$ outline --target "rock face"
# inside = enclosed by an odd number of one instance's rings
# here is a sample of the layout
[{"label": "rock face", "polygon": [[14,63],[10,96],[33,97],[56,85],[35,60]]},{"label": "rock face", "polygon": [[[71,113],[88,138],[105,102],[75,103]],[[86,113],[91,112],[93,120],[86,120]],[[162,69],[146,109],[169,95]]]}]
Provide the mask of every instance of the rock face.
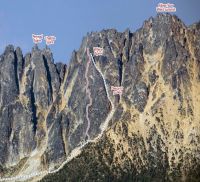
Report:
[{"label": "rock face", "polygon": [[[80,155],[72,160],[61,170],[44,178],[43,181],[153,181],[191,181],[200,179],[200,59],[200,23],[188,27],[176,16],[159,14],[155,17],[145,21],[141,29],[132,34],[128,29],[123,34],[111,29],[89,34],[85,37],[79,50],[73,52],[69,66],[59,63],[54,64],[52,53],[48,48],[40,50],[36,45],[31,52],[23,56],[21,50],[12,46],[8,46],[0,58],[0,171],[3,177],[29,174],[33,171],[49,170],[51,168],[57,168],[70,154],[73,150],[87,142],[95,140],[82,148]],[[92,47],[101,47],[105,50],[103,56],[94,56],[94,64],[86,49],[93,53]],[[109,121],[109,125],[101,138],[97,140],[94,139],[102,132],[103,125],[114,109],[114,114]],[[122,96],[114,96],[111,90],[111,86],[123,86],[124,90]]]}]

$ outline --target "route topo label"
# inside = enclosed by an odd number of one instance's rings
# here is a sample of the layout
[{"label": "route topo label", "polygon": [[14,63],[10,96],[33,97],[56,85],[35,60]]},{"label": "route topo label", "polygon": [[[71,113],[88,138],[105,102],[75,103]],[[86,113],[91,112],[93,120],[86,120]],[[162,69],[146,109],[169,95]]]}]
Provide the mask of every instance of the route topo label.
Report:
[{"label": "route topo label", "polygon": [[56,37],[54,36],[45,36],[44,39],[45,40],[47,45],[50,45],[55,43]]},{"label": "route topo label", "polygon": [[113,91],[113,95],[120,95],[121,96],[123,92],[123,87],[121,86],[122,87],[117,87],[111,86],[111,91]]},{"label": "route topo label", "polygon": [[93,47],[94,56],[102,56],[104,51],[103,48],[97,47]]},{"label": "route topo label", "polygon": [[37,43],[41,43],[43,38],[43,34],[38,35],[34,34],[32,34],[32,38],[34,43],[37,44]]},{"label": "route topo label", "polygon": [[156,11],[159,12],[176,12],[176,9],[175,4],[167,3],[159,3],[156,8]]}]

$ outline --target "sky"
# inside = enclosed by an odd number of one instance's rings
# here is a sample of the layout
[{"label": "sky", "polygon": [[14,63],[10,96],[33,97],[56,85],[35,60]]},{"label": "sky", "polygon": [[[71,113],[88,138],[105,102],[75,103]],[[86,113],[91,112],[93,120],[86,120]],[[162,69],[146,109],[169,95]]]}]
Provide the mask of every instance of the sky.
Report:
[{"label": "sky", "polygon": [[[22,48],[24,54],[31,51],[31,49],[34,45],[32,39],[32,33],[37,34],[52,35],[56,36],[56,40],[55,44],[50,46],[53,53],[55,62],[61,62],[68,63],[70,59],[73,50],[78,50],[81,44],[83,37],[89,32],[100,31],[103,29],[107,29],[114,28],[121,32],[128,28],[133,32],[142,26],[144,20],[145,20],[152,16],[156,16],[156,7],[158,3],[171,3],[175,4],[177,10],[175,14],[181,19],[183,20],[186,25],[189,25],[200,20],[200,13],[199,9],[200,5],[200,0],[168,0],[170,1],[153,0],[77,0],[1,0],[0,5],[0,55],[4,50],[6,45],[12,44],[16,47],[18,46]],[[38,45],[41,49],[45,47],[45,41]]]}]

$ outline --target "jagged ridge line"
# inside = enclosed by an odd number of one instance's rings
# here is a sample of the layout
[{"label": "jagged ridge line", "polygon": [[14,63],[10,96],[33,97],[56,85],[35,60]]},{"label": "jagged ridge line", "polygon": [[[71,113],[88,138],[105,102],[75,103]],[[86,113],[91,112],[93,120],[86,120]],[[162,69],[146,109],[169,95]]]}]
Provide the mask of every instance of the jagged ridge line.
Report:
[{"label": "jagged ridge line", "polygon": [[107,85],[103,75],[100,69],[97,67],[93,57],[91,53],[90,54],[92,61],[96,69],[100,74],[103,80],[106,91],[106,94],[109,101],[111,103],[112,109],[105,121],[100,134],[95,138],[92,140],[88,140],[82,145],[81,146],[74,149],[72,151],[65,161],[60,165],[60,167],[52,171],[51,170],[47,170],[40,172],[35,172],[28,175],[19,176],[7,178],[0,178],[0,182],[7,181],[22,179],[25,180],[25,179],[29,179],[36,176],[52,174],[57,172],[63,168],[65,164],[66,164],[71,161],[74,157],[77,157],[80,153],[82,148],[89,143],[93,143],[97,141],[103,134],[111,118],[114,113],[114,105],[109,95]]}]

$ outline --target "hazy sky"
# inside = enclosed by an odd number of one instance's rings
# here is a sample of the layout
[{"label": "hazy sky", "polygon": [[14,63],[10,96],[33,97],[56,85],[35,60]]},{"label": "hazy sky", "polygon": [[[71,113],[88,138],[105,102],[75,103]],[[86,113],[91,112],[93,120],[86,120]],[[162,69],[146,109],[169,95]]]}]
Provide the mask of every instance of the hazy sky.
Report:
[{"label": "hazy sky", "polygon": [[[149,0],[72,0],[1,0],[0,5],[0,53],[2,53],[6,45],[11,44],[22,47],[23,53],[30,51],[33,45],[32,39],[31,37],[32,33],[39,34],[43,33],[45,35],[55,35],[57,38],[55,45],[50,46],[54,54],[55,61],[61,61],[67,63],[71,56],[72,51],[78,49],[84,36],[89,32],[94,31],[98,31],[109,28],[115,28],[119,31],[123,31],[128,27],[132,32],[141,27],[144,20],[156,15],[155,9],[158,3],[175,3],[177,10],[176,14],[188,25],[200,20],[200,0],[171,0],[167,1]],[[39,47],[44,47],[45,43],[41,43]]]}]

